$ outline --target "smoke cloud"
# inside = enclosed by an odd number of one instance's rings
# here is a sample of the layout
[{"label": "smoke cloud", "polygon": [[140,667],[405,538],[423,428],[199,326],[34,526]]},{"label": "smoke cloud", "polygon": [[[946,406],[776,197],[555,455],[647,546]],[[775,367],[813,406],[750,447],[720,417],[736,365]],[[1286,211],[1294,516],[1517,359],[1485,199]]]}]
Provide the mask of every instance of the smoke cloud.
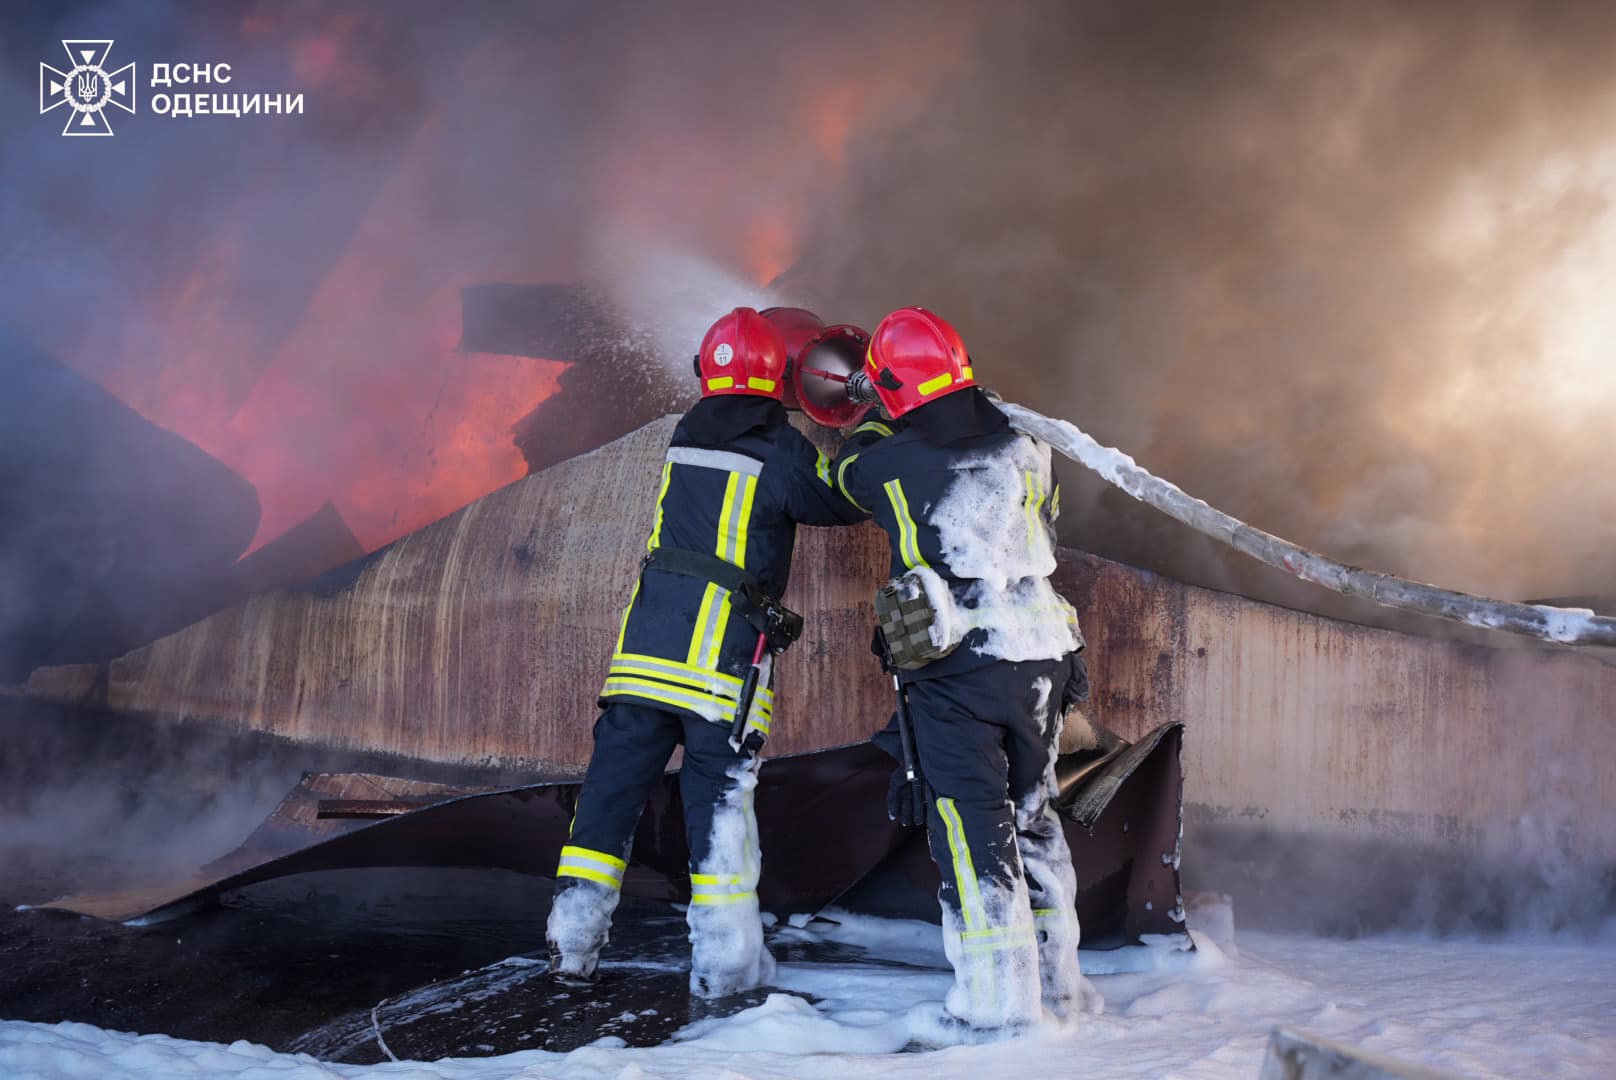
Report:
[{"label": "smoke cloud", "polygon": [[[218,3],[125,1],[14,5],[0,30],[0,96],[12,110],[0,157],[0,328],[220,459],[257,489],[261,545],[330,502],[371,549],[523,475],[509,428],[554,391],[562,362],[459,352],[459,288],[480,283],[592,280],[607,287],[673,361],[688,360],[701,326],[733,304],[775,299],[869,326],[895,305],[922,303],[959,325],[983,379],[1010,398],[1064,416],[1232,514],[1334,556],[1504,598],[1616,593],[1616,483],[1607,464],[1616,398],[1616,7],[1595,3],[1217,3],[636,4]],[[61,139],[58,115],[33,116],[37,62],[60,63],[60,37],[114,37],[113,62],[230,62],[233,92],[303,93],[305,116],[180,121],[151,114],[148,87],[113,139]],[[1322,597],[1201,543],[1069,470],[1065,539],[1190,579],[1318,608]],[[0,461],[28,461],[40,447],[0,429]],[[0,601],[17,593],[17,571],[0,570]],[[0,533],[34,514],[10,503]]]},{"label": "smoke cloud", "polygon": [[[36,60],[87,25],[116,36],[121,59],[230,61],[234,90],[303,92],[307,116],[249,121],[125,117],[118,140],[62,140],[48,117],[10,141],[1,164],[0,256],[8,270],[0,322],[238,470],[260,490],[260,545],[330,501],[371,548],[522,474],[508,427],[554,390],[559,363],[458,353],[458,287],[479,282],[602,279],[677,361],[708,318],[785,272],[776,295],[869,324],[898,304],[921,302],[956,320],[996,389],[1071,417],[1159,472],[1252,522],[1351,560],[1509,597],[1616,592],[1616,488],[1602,467],[1616,380],[1605,294],[1616,277],[1616,79],[1608,69],[1616,18],[1603,4],[1115,4],[703,6],[548,4],[525,10],[417,4],[134,4],[54,5],[18,22],[4,40],[7,95],[26,101]],[[1283,584],[1236,564],[1074,476],[1068,540],[1214,584],[1274,589]]]},{"label": "smoke cloud", "polygon": [[[852,174],[817,218],[798,274],[821,290],[826,309],[872,320],[896,304],[925,303],[957,321],[980,373],[1007,396],[1068,417],[1209,501],[1260,526],[1352,561],[1507,598],[1616,592],[1616,486],[1606,465],[1616,398],[1616,213],[1616,77],[1609,66],[1616,12],[1601,4],[1019,4],[995,11],[915,116],[854,142]],[[1212,584],[1278,589],[1284,582],[1187,538],[1083,481],[1070,534],[1084,546]]]}]

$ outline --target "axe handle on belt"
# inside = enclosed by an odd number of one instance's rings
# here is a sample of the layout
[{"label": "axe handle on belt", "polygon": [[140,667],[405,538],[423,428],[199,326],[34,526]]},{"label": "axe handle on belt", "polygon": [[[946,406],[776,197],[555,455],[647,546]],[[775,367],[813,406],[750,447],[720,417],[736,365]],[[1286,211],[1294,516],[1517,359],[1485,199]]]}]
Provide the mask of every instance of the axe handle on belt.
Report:
[{"label": "axe handle on belt", "polygon": [[766,633],[760,631],[751,664],[742,686],[731,728],[730,743],[739,752],[743,752],[743,738],[760,677],[763,658],[767,649],[768,637]]}]

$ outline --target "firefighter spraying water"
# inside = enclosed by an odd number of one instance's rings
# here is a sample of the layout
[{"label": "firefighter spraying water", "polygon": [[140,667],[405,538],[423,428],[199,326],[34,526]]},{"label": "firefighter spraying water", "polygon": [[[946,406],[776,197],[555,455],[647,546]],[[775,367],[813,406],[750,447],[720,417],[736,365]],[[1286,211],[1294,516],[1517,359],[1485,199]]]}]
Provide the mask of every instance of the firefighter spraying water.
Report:
[{"label": "firefighter spraying water", "polygon": [[873,386],[881,407],[856,428],[836,460],[835,476],[843,495],[871,514],[889,537],[893,578],[876,594],[879,651],[895,678],[899,708],[883,740],[901,763],[892,778],[889,814],[909,825],[925,826],[939,874],[945,949],[956,976],[945,1006],[956,1023],[980,1032],[1004,1032],[1032,1025],[1047,1010],[1062,1016],[1083,1011],[1090,996],[1078,968],[1075,871],[1052,801],[1057,792],[1054,769],[1064,713],[1088,694],[1077,615],[1050,585],[1058,500],[1047,448],[1014,431],[976,384],[965,349],[953,327],[930,312],[908,307],[884,318],[868,344],[865,377],[848,376],[849,387]]},{"label": "firefighter spraying water", "polygon": [[826,458],[788,424],[783,404],[788,348],[774,324],[751,308],[738,308],[712,325],[694,362],[703,397],[679,422],[665,457],[647,557],[627,607],[600,701],[602,709],[568,844],[561,850],[547,932],[554,970],[561,978],[584,981],[593,977],[623,885],[635,827],[647,797],[677,745],[685,748],[680,780],[690,857],[691,993],[704,998],[721,997],[768,981],[774,966],[764,944],[757,892],[761,860],[753,801],[758,759],[773,714],[772,659],[799,635],[802,622],[778,601],[787,586],[797,524],[849,525],[863,516],[833,488]]},{"label": "firefighter spraying water", "polygon": [[1069,853],[1050,812],[1054,764],[1063,714],[1088,695],[1082,636],[1070,607],[1049,585],[1059,493],[1050,470],[1051,446],[1182,522],[1301,578],[1393,606],[1564,643],[1616,644],[1616,620],[1575,611],[1486,600],[1349,567],[1245,525],[1146,472],[1120,453],[1102,447],[1072,425],[993,398],[978,387],[970,356],[954,327],[930,311],[906,307],[882,320],[859,365],[843,355],[807,351],[794,374],[802,404],[818,422],[840,427],[860,404],[877,404],[856,427],[834,464],[837,485],[847,498],[874,516],[891,540],[893,578],[876,593],[877,648],[897,687],[898,710],[880,741],[900,763],[892,778],[889,815],[905,824],[926,826],[942,882],[943,934],[956,979],[946,1006],[957,1022],[979,1030],[1010,1030],[1033,1023],[1043,1007],[1062,1015],[1083,1009],[1088,993],[1078,969]]}]

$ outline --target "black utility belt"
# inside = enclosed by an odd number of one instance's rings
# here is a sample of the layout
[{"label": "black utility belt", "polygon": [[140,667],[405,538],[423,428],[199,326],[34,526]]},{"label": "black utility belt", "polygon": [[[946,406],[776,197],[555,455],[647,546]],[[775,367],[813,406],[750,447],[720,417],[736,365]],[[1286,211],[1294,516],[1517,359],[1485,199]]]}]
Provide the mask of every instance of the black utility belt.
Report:
[{"label": "black utility belt", "polygon": [[716,585],[729,593],[731,610],[764,636],[771,651],[779,654],[800,638],[803,628],[802,616],[786,608],[781,601],[767,592],[756,578],[742,569],[714,555],[660,546],[648,554],[642,562],[642,572],[652,569],[699,579]]}]

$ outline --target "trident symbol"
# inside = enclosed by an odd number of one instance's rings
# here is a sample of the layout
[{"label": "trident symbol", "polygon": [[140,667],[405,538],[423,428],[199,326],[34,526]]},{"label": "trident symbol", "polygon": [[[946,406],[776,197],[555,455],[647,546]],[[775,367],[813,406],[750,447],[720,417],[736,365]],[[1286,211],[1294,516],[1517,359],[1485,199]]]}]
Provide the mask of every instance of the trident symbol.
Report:
[{"label": "trident symbol", "polygon": [[64,107],[68,110],[63,135],[111,136],[113,132],[106,115],[109,105],[130,113],[135,113],[137,92],[136,65],[132,62],[110,72],[105,65],[113,44],[112,39],[64,39],[61,43],[71,64],[67,70],[60,70],[45,63],[39,64],[39,98],[41,114]]}]

